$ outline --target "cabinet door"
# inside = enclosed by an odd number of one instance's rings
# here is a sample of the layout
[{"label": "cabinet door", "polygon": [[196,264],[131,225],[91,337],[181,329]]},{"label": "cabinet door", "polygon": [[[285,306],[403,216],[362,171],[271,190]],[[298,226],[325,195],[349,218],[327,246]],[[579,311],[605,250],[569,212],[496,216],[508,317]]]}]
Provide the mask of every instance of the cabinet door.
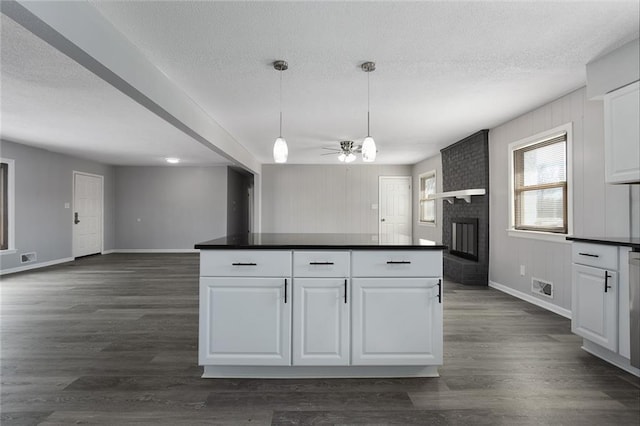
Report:
[{"label": "cabinet door", "polygon": [[199,364],[204,365],[290,365],[291,287],[291,278],[218,278],[200,277],[200,288]]},{"label": "cabinet door", "polygon": [[439,300],[441,281],[436,278],[354,278],[352,290],[352,365],[442,365],[442,304]]},{"label": "cabinet door", "polygon": [[348,293],[348,280],[344,278],[296,278],[294,282],[293,323],[293,365],[349,365],[349,315],[350,297]]},{"label": "cabinet door", "polygon": [[[572,273],[573,277],[572,302],[572,332],[613,351],[617,351],[617,324],[618,320],[617,309],[618,305],[617,301],[618,297],[617,274],[603,269],[573,264]],[[605,292],[605,283],[607,287]]]},{"label": "cabinet door", "polygon": [[636,82],[607,94],[604,98],[605,130],[605,160],[606,182],[611,183],[640,182],[640,83]]}]

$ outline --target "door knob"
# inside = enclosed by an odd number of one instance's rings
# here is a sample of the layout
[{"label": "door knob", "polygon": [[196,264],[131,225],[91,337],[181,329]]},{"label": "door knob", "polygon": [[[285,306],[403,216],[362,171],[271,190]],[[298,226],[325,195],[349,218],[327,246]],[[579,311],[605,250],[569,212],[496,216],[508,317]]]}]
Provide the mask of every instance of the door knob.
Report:
[{"label": "door knob", "polygon": [[383,218],[382,217],[381,222],[385,222],[385,219]]},{"label": "door knob", "polygon": [[78,212],[75,212],[74,215],[74,224],[76,224],[80,223],[80,221],[78,217]]}]

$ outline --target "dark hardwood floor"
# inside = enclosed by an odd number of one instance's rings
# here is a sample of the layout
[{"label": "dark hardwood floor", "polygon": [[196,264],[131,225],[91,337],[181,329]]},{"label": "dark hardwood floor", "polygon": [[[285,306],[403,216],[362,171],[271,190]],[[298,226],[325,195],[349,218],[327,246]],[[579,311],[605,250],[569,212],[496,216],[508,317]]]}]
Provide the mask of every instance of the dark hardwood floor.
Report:
[{"label": "dark hardwood floor", "polygon": [[1,425],[135,424],[206,425],[386,424],[455,425],[638,425],[640,421],[640,380],[580,350],[581,339],[571,334],[569,320],[494,290],[447,283],[445,291],[445,359],[438,378],[398,379],[259,380],[201,379],[197,359],[198,257],[192,254],[174,255],[115,254],[85,258],[72,263],[1,277]]}]

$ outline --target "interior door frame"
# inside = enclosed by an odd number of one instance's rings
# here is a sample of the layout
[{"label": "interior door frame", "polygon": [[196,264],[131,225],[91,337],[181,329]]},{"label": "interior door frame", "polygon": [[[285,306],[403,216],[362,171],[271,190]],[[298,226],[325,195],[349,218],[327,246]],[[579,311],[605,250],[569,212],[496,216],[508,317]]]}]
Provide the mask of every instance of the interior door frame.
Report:
[{"label": "interior door frame", "polygon": [[406,179],[409,186],[408,209],[409,223],[409,227],[411,234],[409,236],[412,240],[413,236],[413,219],[412,214],[413,192],[413,185],[412,176],[379,176],[378,189],[378,240],[380,241],[382,222],[381,212],[382,188],[382,180],[390,178],[397,179]]},{"label": "interior door frame", "polygon": [[100,230],[101,239],[100,250],[100,254],[104,254],[104,183],[104,176],[96,174],[73,170],[72,183],[72,200],[71,209],[72,239],[72,257],[76,258],[75,237],[75,228],[73,222],[76,202],[75,185],[77,175],[82,175],[94,177],[100,179],[101,203],[100,207],[101,211]]}]

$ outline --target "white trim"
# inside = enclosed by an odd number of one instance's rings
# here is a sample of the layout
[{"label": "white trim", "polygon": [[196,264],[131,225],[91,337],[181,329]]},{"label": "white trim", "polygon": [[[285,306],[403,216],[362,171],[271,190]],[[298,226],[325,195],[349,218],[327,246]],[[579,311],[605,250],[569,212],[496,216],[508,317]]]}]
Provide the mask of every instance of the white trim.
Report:
[{"label": "white trim", "polygon": [[69,262],[74,261],[74,257],[68,257],[70,258],[65,258],[44,262],[17,267],[8,269],[0,270],[0,275],[10,274],[13,273],[20,272],[28,270],[37,269],[45,267]]},{"label": "white trim", "polygon": [[583,345],[581,348],[587,352],[612,364],[617,367],[634,375],[640,378],[640,369],[634,367],[630,365],[630,360],[597,344],[586,339],[583,339]]},{"label": "white trim", "polygon": [[495,282],[493,281],[489,281],[489,287],[493,288],[520,299],[550,311],[571,320],[572,315],[571,311],[546,301],[537,298],[533,296]]},{"label": "white trim", "polygon": [[104,176],[80,171],[73,170],[72,177],[72,245],[72,254],[74,257],[78,257],[75,251],[75,238],[74,234],[75,230],[75,227],[73,227],[73,220],[74,212],[76,211],[75,206],[75,188],[76,176],[77,174],[98,178],[100,179],[101,189],[101,223],[100,221],[101,244],[100,253],[104,252],[104,210],[105,212],[104,203]]},{"label": "white trim", "polygon": [[0,251],[3,254],[15,253],[17,249],[15,243],[15,160],[0,157],[0,162],[6,163],[8,165],[7,176],[7,193],[8,215],[7,219],[8,233],[8,249]]},{"label": "white trim", "polygon": [[100,253],[103,255],[105,255],[115,253],[115,250],[114,249],[110,249],[108,250],[104,250]]},{"label": "white trim", "polygon": [[507,229],[509,236],[523,236],[526,238],[535,238],[517,234],[511,235],[511,232],[524,232],[519,230],[514,229],[515,224],[514,193],[514,180],[513,175],[514,171],[513,156],[513,151],[531,145],[559,136],[566,132],[566,155],[567,207],[567,234],[559,234],[537,231],[530,231],[539,234],[544,234],[554,236],[561,235],[563,238],[567,236],[573,235],[573,188],[574,184],[573,173],[573,123],[570,122],[559,126],[513,142],[508,145],[508,207],[509,229]]},{"label": "white trim", "polygon": [[198,249],[113,249],[108,251],[110,253],[198,253],[201,251]]},{"label": "white trim", "polygon": [[253,366],[236,366],[204,365],[203,378],[348,378],[371,377],[379,378],[394,377],[439,377],[438,366],[433,365],[423,366],[307,366]]},{"label": "white trim", "polygon": [[541,240],[558,243],[569,244],[572,242],[565,238],[571,235],[566,234],[562,234],[546,232],[525,230],[507,229],[508,236],[511,237],[532,239]]},{"label": "white trim", "polygon": [[17,249],[8,249],[6,250],[0,250],[0,256],[4,255],[13,254],[17,253]]}]

